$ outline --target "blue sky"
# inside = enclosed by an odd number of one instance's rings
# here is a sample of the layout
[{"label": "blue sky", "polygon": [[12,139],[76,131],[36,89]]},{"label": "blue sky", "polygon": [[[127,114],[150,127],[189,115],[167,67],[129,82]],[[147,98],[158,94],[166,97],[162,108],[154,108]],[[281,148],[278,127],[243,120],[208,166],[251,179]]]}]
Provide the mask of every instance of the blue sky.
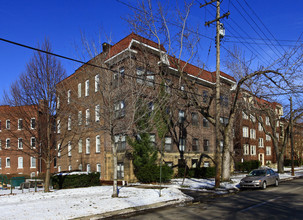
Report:
[{"label": "blue sky", "polygon": [[[101,33],[104,37],[109,35],[115,43],[131,32],[124,18],[132,13],[129,7],[116,0],[62,0],[42,1],[0,0],[0,38],[7,39],[31,46],[35,46],[47,36],[51,41],[54,53],[78,59],[74,46],[80,43],[81,31],[89,37],[94,37]],[[246,0],[246,1],[274,36],[277,40],[297,40],[303,30],[303,1],[299,0],[284,1],[280,0]],[[270,39],[274,39],[247,6],[244,0],[224,0],[222,4],[223,11],[229,10],[231,14],[229,19],[224,20],[227,35],[224,39],[223,46],[230,49],[236,43],[249,53],[248,47],[255,51],[259,51],[257,55],[260,60],[269,59],[270,56],[274,57],[282,50],[280,46],[275,47],[266,45],[257,48],[254,43],[265,43],[259,40],[250,40],[250,44],[245,47],[241,44],[233,42],[248,41],[248,39],[237,38],[240,36],[247,38],[246,32],[251,38],[261,38],[246,22],[241,13],[249,20],[249,14]],[[22,72],[34,51],[0,41],[0,98],[4,90],[9,88],[10,83],[17,79],[18,75]],[[210,6],[200,9],[196,0],[190,18],[193,26],[200,24],[200,34],[214,38],[215,26],[205,27],[203,22],[214,19],[215,10]],[[207,64],[209,70],[215,70],[215,52],[214,41],[202,37],[199,47],[200,58]],[[69,76],[79,65],[69,61],[61,60]],[[137,0],[119,0],[136,7]],[[171,9],[171,13],[174,13],[175,1],[170,1]],[[293,41],[279,41],[280,44],[293,44]],[[251,25],[261,34],[256,25],[250,20]],[[226,51],[222,50],[222,60],[226,55]],[[211,44],[211,54],[206,55]],[[242,10],[240,4],[245,8]],[[167,0],[162,2],[167,4]]]}]

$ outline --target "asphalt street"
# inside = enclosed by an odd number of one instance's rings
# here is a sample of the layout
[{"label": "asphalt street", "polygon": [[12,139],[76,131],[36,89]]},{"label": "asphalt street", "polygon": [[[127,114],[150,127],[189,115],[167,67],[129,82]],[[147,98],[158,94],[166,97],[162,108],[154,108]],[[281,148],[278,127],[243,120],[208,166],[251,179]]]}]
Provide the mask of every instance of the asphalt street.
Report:
[{"label": "asphalt street", "polygon": [[303,178],[280,183],[279,187],[269,187],[265,190],[245,190],[235,194],[224,197],[217,197],[213,198],[205,197],[201,199],[199,203],[192,204],[184,206],[172,207],[147,211],[143,213],[125,217],[120,216],[112,219],[142,219],[146,220],[153,219],[163,219],[167,220],[184,219],[239,219],[243,220],[252,219],[303,219]]}]

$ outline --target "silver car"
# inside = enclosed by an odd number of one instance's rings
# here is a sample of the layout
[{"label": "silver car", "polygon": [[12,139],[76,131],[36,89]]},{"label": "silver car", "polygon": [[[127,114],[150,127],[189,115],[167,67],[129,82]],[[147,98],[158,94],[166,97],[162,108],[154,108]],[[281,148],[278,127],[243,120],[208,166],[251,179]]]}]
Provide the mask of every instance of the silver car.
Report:
[{"label": "silver car", "polygon": [[273,185],[278,186],[279,184],[279,174],[275,173],[272,169],[268,168],[259,168],[261,169],[256,169],[250,172],[245,178],[241,179],[240,184],[240,188],[258,188],[267,189],[265,188],[269,185]]}]

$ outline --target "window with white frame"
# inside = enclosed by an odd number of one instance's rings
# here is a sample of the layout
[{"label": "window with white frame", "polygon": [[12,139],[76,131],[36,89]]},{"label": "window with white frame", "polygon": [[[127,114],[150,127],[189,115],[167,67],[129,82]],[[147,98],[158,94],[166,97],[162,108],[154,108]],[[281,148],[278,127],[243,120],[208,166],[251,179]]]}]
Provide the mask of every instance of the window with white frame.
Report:
[{"label": "window with white frame", "polygon": [[254,115],[250,114],[250,119],[252,122],[256,122],[256,119]]},{"label": "window with white frame", "polygon": [[266,155],[271,155],[271,147],[270,146],[266,146]]},{"label": "window with white frame", "polygon": [[256,145],[252,145],[250,146],[251,150],[251,155],[256,155]]},{"label": "window with white frame", "polygon": [[268,116],[266,116],[265,120],[265,124],[268,125],[270,125],[270,121]]},{"label": "window with white frame", "polygon": [[35,150],[36,146],[36,138],[35,137],[31,137],[30,142],[31,149],[32,148],[34,148]]},{"label": "window with white frame", "polygon": [[116,149],[119,151],[125,150],[126,146],[126,136],[124,135],[115,135],[115,141]]},{"label": "window with white frame", "polygon": [[83,165],[81,164],[79,164],[78,168],[81,172],[83,169]]},{"label": "window with white frame", "polygon": [[150,134],[150,141],[152,146],[155,147],[156,145],[156,138],[155,134]]},{"label": "window with white frame", "polygon": [[86,113],[85,120],[86,118],[85,123],[87,125],[89,125],[90,119],[90,110],[88,109],[86,109]]},{"label": "window with white frame", "polygon": [[78,142],[78,153],[82,153],[82,139],[79,139]]},{"label": "window with white frame", "polygon": [[90,154],[90,138],[86,138],[86,154]]},{"label": "window with white frame", "polygon": [[125,103],[123,99],[122,101],[116,102],[114,105],[115,114],[115,118],[120,118],[125,116]]},{"label": "window with white frame", "polygon": [[266,141],[271,141],[271,139],[270,135],[267,135],[266,133]]},{"label": "window with white frame", "polygon": [[98,73],[96,76],[95,74],[95,91],[96,93],[99,89],[100,85],[100,77]]},{"label": "window with white frame", "polygon": [[70,164],[68,167],[68,171],[71,171],[72,170],[72,166]]},{"label": "window with white frame", "polygon": [[184,123],[185,119],[185,112],[183,110],[179,110],[179,123]]},{"label": "window with white frame", "polygon": [[203,148],[204,152],[210,151],[209,150],[209,140],[207,139],[203,139]]},{"label": "window with white frame", "polygon": [[67,125],[69,132],[71,129],[71,125],[72,121],[71,116],[68,116],[68,127]]},{"label": "window with white frame", "polygon": [[23,157],[18,157],[18,169],[22,169],[23,167]]},{"label": "window with white frame", "polygon": [[264,142],[263,138],[259,138],[259,140],[258,144],[260,148],[263,148],[264,146]]},{"label": "window with white frame", "polygon": [[68,144],[68,156],[71,157],[72,155],[72,148],[71,141],[69,141]]},{"label": "window with white frame", "polygon": [[10,138],[7,138],[6,141],[6,148],[10,148]]},{"label": "window with white frame", "polygon": [[18,149],[23,149],[23,139],[22,138],[18,138]]},{"label": "window with white frame", "polygon": [[23,128],[23,119],[18,119],[18,130],[22,130]]},{"label": "window with white frame", "polygon": [[96,153],[100,153],[100,152],[101,148],[100,150],[101,146],[100,139],[100,135],[97,135],[96,138]]},{"label": "window with white frame", "polygon": [[30,168],[36,168],[36,158],[34,157],[30,157]]},{"label": "window with white frame", "polygon": [[78,125],[82,125],[82,111],[78,111]]},{"label": "window with white frame", "polygon": [[172,149],[172,141],[171,137],[165,137],[165,151],[171,151]]},{"label": "window with white frame", "polygon": [[81,90],[82,84],[80,83],[78,83],[78,98],[82,97],[81,96]]},{"label": "window with white frame", "polygon": [[71,98],[71,90],[68,90],[67,93],[67,104],[70,104]]},{"label": "window with white frame", "polygon": [[61,131],[61,125],[60,120],[57,120],[57,133],[60,133]]},{"label": "window with white frame", "polygon": [[91,172],[90,164],[87,164],[86,168],[87,172]]},{"label": "window with white frame", "polygon": [[123,179],[124,177],[124,163],[118,163],[117,166],[117,178],[119,179]]},{"label": "window with white frame", "polygon": [[6,157],[6,166],[4,167],[9,168],[10,168],[10,166],[11,160],[10,162],[10,157]]},{"label": "window with white frame", "polygon": [[256,139],[256,130],[254,129],[250,129],[250,138],[252,139]]},{"label": "window with white frame", "polygon": [[242,112],[242,119],[248,119],[248,115],[243,111]]},{"label": "window with white frame", "polygon": [[279,127],[279,121],[277,119],[276,123],[276,126]]},{"label": "window with white frame", "polygon": [[100,105],[99,104],[95,106],[95,121],[98,122],[100,121]]},{"label": "window with white frame", "polygon": [[58,166],[58,172],[61,172],[61,166]]},{"label": "window with white frame", "polygon": [[35,129],[36,127],[36,119],[35,118],[31,118],[30,127],[31,129]]},{"label": "window with white frame", "polygon": [[259,131],[263,131],[263,128],[261,123],[259,121],[258,125],[258,129]]},{"label": "window with white frame", "polygon": [[10,119],[6,120],[6,129],[10,129],[10,120],[8,120]]},{"label": "window with white frame", "polygon": [[101,172],[101,165],[102,164],[98,163],[96,165],[96,172],[102,173]]},{"label": "window with white frame", "polygon": [[245,126],[244,125],[242,129],[243,131],[243,137],[248,138],[249,136],[249,128]]},{"label": "window with white frame", "polygon": [[249,145],[248,144],[244,144],[243,147],[243,155],[249,155]]},{"label": "window with white frame", "polygon": [[85,83],[85,96],[89,96],[89,80],[86,80]]},{"label": "window with white frame", "polygon": [[62,156],[61,155],[61,144],[59,142],[58,147],[58,157]]}]

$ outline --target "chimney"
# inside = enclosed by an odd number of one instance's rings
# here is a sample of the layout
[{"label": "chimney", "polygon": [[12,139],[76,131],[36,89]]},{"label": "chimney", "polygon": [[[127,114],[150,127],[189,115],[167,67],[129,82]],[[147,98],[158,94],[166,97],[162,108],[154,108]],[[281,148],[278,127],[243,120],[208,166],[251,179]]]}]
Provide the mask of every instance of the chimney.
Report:
[{"label": "chimney", "polygon": [[102,44],[103,50],[104,53],[108,53],[110,48],[111,48],[111,45],[105,42]]}]

